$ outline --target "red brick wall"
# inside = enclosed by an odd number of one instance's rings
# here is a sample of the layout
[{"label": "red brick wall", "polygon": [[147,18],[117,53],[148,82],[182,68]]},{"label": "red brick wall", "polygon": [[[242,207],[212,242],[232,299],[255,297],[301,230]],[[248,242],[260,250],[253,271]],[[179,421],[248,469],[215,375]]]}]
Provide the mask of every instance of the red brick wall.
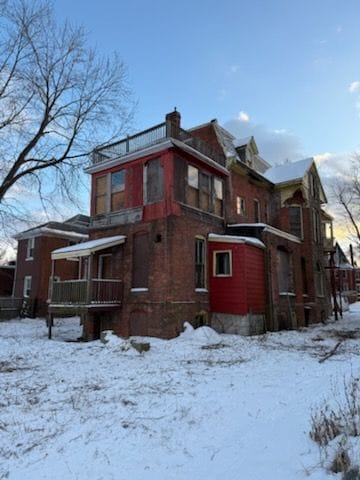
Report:
[{"label": "red brick wall", "polygon": [[[51,275],[51,252],[58,248],[64,247],[69,245],[69,240],[53,237],[40,236],[35,238],[35,246],[32,260],[26,260],[27,246],[27,240],[19,240],[18,247],[15,288],[15,296],[19,297],[23,296],[24,279],[26,275],[32,277],[32,285],[30,299],[36,299],[37,306],[35,314],[39,316],[44,316],[47,312],[47,306],[49,279]],[[78,262],[69,262],[64,260],[56,261],[55,276],[60,276],[61,280],[75,278],[77,278],[77,274]]]}]

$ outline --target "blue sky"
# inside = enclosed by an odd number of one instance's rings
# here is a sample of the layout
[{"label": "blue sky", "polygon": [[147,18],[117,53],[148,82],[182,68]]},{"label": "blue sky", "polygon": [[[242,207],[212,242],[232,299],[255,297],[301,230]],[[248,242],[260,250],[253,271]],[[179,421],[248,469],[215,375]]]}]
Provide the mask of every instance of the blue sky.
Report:
[{"label": "blue sky", "polygon": [[[184,129],[216,118],[242,137],[255,132],[262,153],[274,162],[297,159],[303,156],[325,154],[344,154],[360,148],[360,105],[356,106],[360,98],[360,84],[349,91],[350,84],[360,80],[360,28],[360,1],[317,0],[309,1],[278,0],[268,1],[205,0],[174,2],[159,0],[150,1],[140,0],[127,1],[105,0],[100,2],[56,0],[55,7],[60,19],[69,18],[85,26],[91,42],[96,44],[101,52],[108,53],[116,49],[128,67],[130,83],[138,104],[134,128],[139,131],[163,120],[164,114],[176,106],[181,113]],[[284,146],[283,152],[272,152],[271,139]]]}]

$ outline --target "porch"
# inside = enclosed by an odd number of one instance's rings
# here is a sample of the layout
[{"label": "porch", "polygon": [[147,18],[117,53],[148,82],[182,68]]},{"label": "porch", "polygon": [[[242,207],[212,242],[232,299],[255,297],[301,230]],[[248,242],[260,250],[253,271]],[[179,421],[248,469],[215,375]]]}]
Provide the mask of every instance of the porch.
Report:
[{"label": "porch", "polygon": [[[110,276],[106,268],[105,259],[109,265],[112,261],[111,253],[95,256],[96,253],[115,247],[125,242],[126,237],[120,235],[90,241],[55,250],[51,253],[52,261],[52,272],[49,281],[49,295],[48,306],[49,320],[48,324],[49,330],[49,338],[51,338],[51,331],[54,316],[83,315],[99,312],[106,312],[120,307],[123,297],[123,283],[121,279],[115,278],[105,278]],[[78,278],[62,280],[56,275],[56,260],[78,261]],[[96,261],[100,261],[98,267],[93,274],[94,261],[96,266]]]}]

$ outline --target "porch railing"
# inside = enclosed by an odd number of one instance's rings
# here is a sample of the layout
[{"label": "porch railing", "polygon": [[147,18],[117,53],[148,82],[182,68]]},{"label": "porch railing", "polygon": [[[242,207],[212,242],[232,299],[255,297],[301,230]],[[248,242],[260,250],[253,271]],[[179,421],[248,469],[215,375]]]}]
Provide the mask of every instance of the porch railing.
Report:
[{"label": "porch railing", "polygon": [[90,280],[83,279],[79,280],[55,281],[51,284],[49,299],[51,304],[77,305],[115,303],[120,303],[122,299],[123,285],[121,280],[105,279],[92,279]]}]

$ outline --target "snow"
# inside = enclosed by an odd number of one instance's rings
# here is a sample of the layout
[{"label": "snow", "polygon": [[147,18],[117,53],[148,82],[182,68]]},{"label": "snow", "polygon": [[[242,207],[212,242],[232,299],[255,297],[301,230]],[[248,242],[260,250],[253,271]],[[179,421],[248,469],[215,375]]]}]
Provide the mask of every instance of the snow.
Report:
[{"label": "snow", "polygon": [[57,249],[52,252],[52,258],[55,259],[66,258],[67,256],[72,257],[77,255],[78,256],[90,255],[90,253],[125,242],[127,236],[121,235],[117,235],[119,236],[105,237],[85,242]]},{"label": "snow", "polygon": [[[47,339],[47,329],[44,320],[14,320],[0,323],[0,478],[12,480],[152,480],[158,479],[181,480],[189,479],[200,480],[238,479],[257,480],[312,480],[341,479],[340,475],[331,475],[325,470],[330,460],[319,453],[319,448],[309,437],[311,412],[326,400],[332,399],[334,386],[342,387],[345,378],[358,375],[360,364],[360,303],[352,305],[342,320],[297,331],[285,331],[250,337],[218,334],[208,327],[193,329],[190,324],[185,324],[184,333],[171,341],[144,337],[139,340],[151,343],[150,351],[139,353],[126,341],[106,331],[104,343],[97,341],[87,343],[75,342],[82,335],[78,319],[55,319],[52,341]],[[322,363],[318,362],[347,333],[349,338],[345,338],[335,354]],[[359,458],[359,440],[354,438],[350,444]]]},{"label": "snow", "polygon": [[270,181],[276,184],[283,183],[294,180],[302,179],[309,169],[315,160],[311,157],[299,161],[286,163],[285,164],[272,167],[265,172],[263,176]]},{"label": "snow", "polygon": [[208,237],[209,241],[229,243],[244,243],[261,248],[265,248],[265,247],[264,243],[260,240],[254,237],[241,236],[229,235],[221,235],[217,234],[209,233]]}]

